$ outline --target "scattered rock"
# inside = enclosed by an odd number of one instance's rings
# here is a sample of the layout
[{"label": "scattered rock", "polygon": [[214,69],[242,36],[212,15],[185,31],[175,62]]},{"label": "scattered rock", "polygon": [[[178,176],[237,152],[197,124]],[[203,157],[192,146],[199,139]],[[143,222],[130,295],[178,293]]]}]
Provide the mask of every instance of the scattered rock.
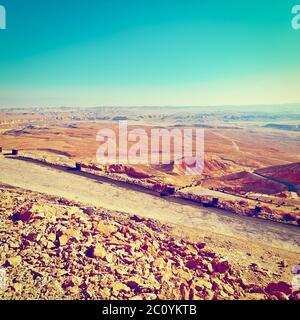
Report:
[{"label": "scattered rock", "polygon": [[234,295],[235,292],[233,288],[229,285],[225,283],[223,286],[223,287],[226,293],[227,292],[229,294]]},{"label": "scattered rock", "polygon": [[136,222],[141,222],[145,219],[139,217],[135,215],[133,215],[132,217],[131,215],[131,220],[135,221]]},{"label": "scattered rock", "polygon": [[[196,243],[172,236],[169,228],[151,219],[144,219],[137,216],[130,216],[101,209],[87,209],[74,202],[17,189],[8,190],[4,187],[0,187],[1,228],[5,231],[0,238],[0,259],[11,282],[3,295],[3,299],[40,299],[41,295],[45,299],[144,299],[148,300],[159,299],[182,299],[186,300],[201,299],[299,299],[299,293],[292,293],[289,285],[282,282],[265,285],[248,283],[230,263],[209,249],[205,249],[205,243]],[[18,212],[18,218],[12,221],[11,212]],[[259,268],[253,265],[247,272]],[[23,209],[18,209],[21,202]]]},{"label": "scattered rock", "polygon": [[23,222],[28,222],[32,215],[32,212],[28,209],[23,208],[18,212],[13,215],[13,219],[17,220],[21,220]]},{"label": "scattered rock", "polygon": [[102,245],[98,244],[97,245],[91,248],[92,253],[92,257],[97,258],[98,258],[98,257],[102,259],[106,257],[107,253],[107,252],[103,247]]},{"label": "scattered rock", "polygon": [[113,225],[111,225],[101,222],[100,222],[95,226],[95,230],[107,236],[110,236],[112,233],[117,231],[119,229]]},{"label": "scattered rock", "polygon": [[26,237],[27,240],[34,242],[38,242],[40,240],[41,236],[41,234],[32,232],[33,233],[29,233]]},{"label": "scattered rock", "polygon": [[280,261],[278,265],[279,265],[280,268],[284,268],[288,267],[288,264],[286,260],[281,260],[283,261]]},{"label": "scattered rock", "polygon": [[166,264],[163,258],[159,257],[160,258],[155,259],[153,263],[153,266],[157,268],[163,268]]},{"label": "scattered rock", "polygon": [[65,246],[67,243],[69,239],[67,235],[64,234],[60,236],[58,240],[59,241],[59,245],[61,246]]},{"label": "scattered rock", "polygon": [[200,261],[197,259],[190,259],[192,260],[188,260],[185,265],[186,265],[187,268],[195,270],[196,269],[200,267]]},{"label": "scattered rock", "polygon": [[197,247],[200,251],[202,249],[207,245],[204,243],[199,243],[201,242],[197,243]]},{"label": "scattered rock", "polygon": [[113,260],[114,257],[112,253],[110,253],[106,255],[105,258],[108,263],[112,263],[114,259]]},{"label": "scattered rock", "polygon": [[56,241],[56,234],[54,233],[50,233],[48,237],[49,241],[54,242]]},{"label": "scattered rock", "polygon": [[112,283],[111,288],[112,286],[112,292],[114,295],[118,295],[119,293],[123,291],[127,292],[130,291],[130,288],[125,284],[119,281],[117,282]]},{"label": "scattered rock", "polygon": [[291,285],[290,285],[285,282],[281,281],[277,283],[271,283],[266,287],[266,291],[271,294],[274,294],[274,292],[281,292],[287,294],[285,295],[290,295],[292,293],[292,289]]},{"label": "scattered rock", "polygon": [[227,261],[220,262],[216,261],[213,261],[212,265],[215,272],[222,273],[224,273],[228,271],[229,269],[229,265]]},{"label": "scattered rock", "polygon": [[17,283],[13,284],[13,287],[14,289],[17,293],[22,291],[22,284],[20,283]]},{"label": "scattered rock", "polygon": [[201,291],[204,289],[211,290],[212,290],[213,286],[212,283],[206,280],[202,279],[197,279],[194,284],[194,285],[196,289],[196,290]]},{"label": "scattered rock", "polygon": [[136,293],[140,293],[142,290],[142,285],[138,282],[134,280],[129,280],[131,281],[126,282],[126,284],[129,288],[134,290]]},{"label": "scattered rock", "polygon": [[14,256],[9,258],[7,259],[9,260],[7,260],[10,266],[17,266],[21,264],[22,260],[21,256]]}]

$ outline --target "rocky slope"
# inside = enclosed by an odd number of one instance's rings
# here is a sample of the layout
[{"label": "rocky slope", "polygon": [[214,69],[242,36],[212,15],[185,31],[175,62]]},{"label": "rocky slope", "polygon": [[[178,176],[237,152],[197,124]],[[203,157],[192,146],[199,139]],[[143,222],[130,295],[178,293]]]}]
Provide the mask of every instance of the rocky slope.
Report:
[{"label": "rocky slope", "polygon": [[173,236],[169,227],[150,219],[145,219],[116,212],[109,212],[98,208],[84,207],[78,203],[27,191],[2,186],[0,190],[0,249],[1,255],[0,264],[4,268],[7,278],[6,286],[1,294],[1,299],[296,299],[300,298],[299,293],[292,293],[291,286],[285,282],[271,283],[265,286],[257,284],[250,284],[224,259],[206,248],[205,244],[188,241]]}]

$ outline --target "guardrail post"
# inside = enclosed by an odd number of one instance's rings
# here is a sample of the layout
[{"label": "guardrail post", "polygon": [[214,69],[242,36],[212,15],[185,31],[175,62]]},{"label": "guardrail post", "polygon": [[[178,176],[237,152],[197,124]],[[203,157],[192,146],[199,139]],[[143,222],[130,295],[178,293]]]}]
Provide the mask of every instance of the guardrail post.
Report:
[{"label": "guardrail post", "polygon": [[256,206],[255,209],[256,214],[259,214],[261,211],[261,207],[260,206]]},{"label": "guardrail post", "polygon": [[217,204],[218,206],[219,199],[214,197],[212,201],[212,204],[216,206]]},{"label": "guardrail post", "polygon": [[12,149],[12,155],[18,155],[18,150],[16,149]]},{"label": "guardrail post", "polygon": [[76,170],[81,171],[81,163],[76,163]]}]

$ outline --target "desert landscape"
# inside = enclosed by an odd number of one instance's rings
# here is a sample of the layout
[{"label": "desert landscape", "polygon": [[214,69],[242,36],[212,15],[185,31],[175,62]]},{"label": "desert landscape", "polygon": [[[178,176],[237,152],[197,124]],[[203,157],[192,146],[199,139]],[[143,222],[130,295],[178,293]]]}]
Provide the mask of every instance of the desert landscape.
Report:
[{"label": "desert landscape", "polygon": [[[178,195],[207,203],[215,196],[220,201],[224,200],[233,211],[249,215],[257,215],[263,218],[272,219],[296,225],[300,223],[299,199],[300,141],[298,132],[289,130],[283,125],[282,129],[270,129],[268,123],[277,119],[277,124],[294,123],[299,117],[297,106],[292,106],[289,111],[267,112],[262,113],[230,111],[225,108],[208,112],[204,107],[200,112],[191,107],[187,113],[178,108],[98,108],[73,110],[69,108],[45,110],[34,109],[26,110],[3,111],[0,118],[1,148],[8,153],[17,148],[19,157],[44,161],[48,163],[73,167],[80,162],[82,170],[114,179],[140,185],[155,191],[176,190]],[[118,132],[118,120],[127,120],[130,128],[142,128],[150,137],[150,130],[154,128],[204,128],[204,169],[201,175],[185,175],[184,166],[173,162],[166,165],[141,164],[137,165],[111,163],[101,166],[96,159],[96,152],[101,142],[96,141],[97,132],[105,127]],[[246,212],[242,207],[249,208]],[[129,142],[129,148],[134,142]]]},{"label": "desert landscape", "polygon": [[241,300],[250,300],[249,310],[243,302],[243,312],[257,316],[257,300],[266,300],[272,312],[278,308],[287,316],[300,298],[300,1],[272,0],[232,1],[133,0],[45,1],[0,0],[0,310],[11,318],[58,317],[93,319],[123,319],[154,316],[197,318],[222,310],[213,300],[221,300],[222,307],[229,307],[232,315]]},{"label": "desert landscape", "polygon": [[[0,109],[0,115],[1,253],[1,262],[8,275],[8,285],[2,296],[9,299],[271,299],[299,299],[299,291],[292,290],[292,268],[300,263],[300,134],[298,129],[300,120],[299,105],[252,107],[241,109],[233,107],[172,107],[19,108]],[[96,154],[100,142],[95,140],[99,130],[107,128],[117,131],[119,121],[127,121],[129,128],[141,128],[148,133],[154,128],[180,129],[201,127],[204,131],[204,171],[198,175],[185,175],[184,164],[126,164],[112,163],[105,165],[97,163]]]}]

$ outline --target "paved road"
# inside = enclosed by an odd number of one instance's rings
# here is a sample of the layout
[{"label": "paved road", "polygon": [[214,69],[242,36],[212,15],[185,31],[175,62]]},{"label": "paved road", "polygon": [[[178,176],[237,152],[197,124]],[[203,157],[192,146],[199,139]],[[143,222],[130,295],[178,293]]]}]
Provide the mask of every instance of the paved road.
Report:
[{"label": "paved road", "polygon": [[260,178],[266,179],[271,181],[276,182],[285,186],[289,189],[287,190],[291,192],[294,194],[295,197],[295,193],[297,196],[297,186],[295,184],[288,182],[275,178],[264,175],[256,172],[252,172],[252,174]]},{"label": "paved road", "polygon": [[17,159],[9,159],[0,154],[0,183],[6,184],[52,195],[64,197],[84,203],[133,214],[144,216],[179,225],[191,227],[201,230],[210,231],[223,235],[245,239],[250,239],[260,243],[300,253],[300,228],[267,221],[235,215],[213,208],[205,208],[195,205],[183,200],[176,201],[151,194],[138,191],[130,187],[124,187],[99,179],[91,179],[73,171],[65,171],[36,164]]}]

